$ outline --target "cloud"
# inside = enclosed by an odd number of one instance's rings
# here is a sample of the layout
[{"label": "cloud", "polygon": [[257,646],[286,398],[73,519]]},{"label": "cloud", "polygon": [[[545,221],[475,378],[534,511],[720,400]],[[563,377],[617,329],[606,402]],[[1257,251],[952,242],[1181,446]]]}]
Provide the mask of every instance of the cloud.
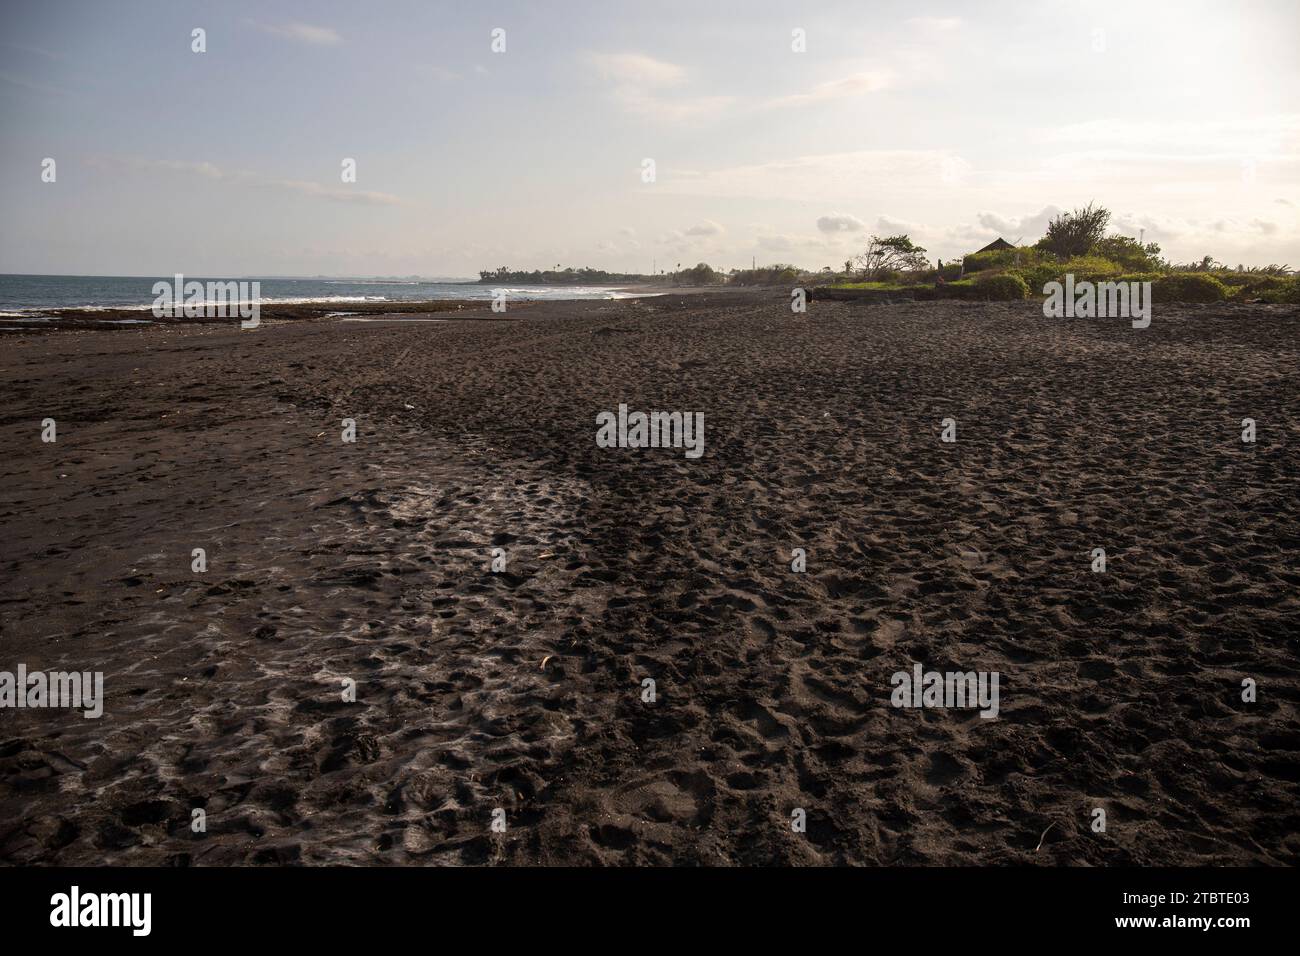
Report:
[{"label": "cloud", "polygon": [[344,184],[334,185],[307,181],[276,178],[245,170],[225,171],[211,163],[164,159],[120,158],[93,158],[89,162],[94,165],[141,170],[160,170],[198,176],[227,183],[278,190],[340,202],[370,205],[399,205],[404,202],[397,196],[383,192],[363,190]]},{"label": "cloud", "polygon": [[982,212],[977,215],[977,221],[983,229],[996,233],[1012,241],[1017,238],[1029,236],[1040,236],[1044,234],[1050,221],[1063,211],[1057,207],[1050,204],[1038,212],[1018,217],[1006,217],[993,212]]},{"label": "cloud", "polygon": [[259,179],[251,184],[298,192],[310,196],[342,202],[370,205],[400,205],[402,202],[400,198],[391,194],[374,191],[357,190],[346,185],[333,186],[307,181],[268,179]]},{"label": "cloud", "polygon": [[417,71],[440,81],[452,81],[459,80],[463,78],[462,74],[453,70],[434,64],[421,64],[416,67]]},{"label": "cloud", "polygon": [[1250,221],[1250,225],[1254,227],[1266,235],[1272,235],[1276,233],[1278,229],[1277,223],[1256,218]]},{"label": "cloud", "polygon": [[227,176],[216,166],[208,162],[192,162],[162,159],[160,160],[142,160],[131,164],[140,167],[150,167],[172,171],[192,173],[213,179],[221,179]]},{"label": "cloud", "polygon": [[670,86],[682,83],[686,77],[686,71],[683,67],[642,54],[632,53],[604,54],[594,53],[588,55],[588,59],[603,76],[619,84],[632,84],[657,87]]},{"label": "cloud", "polygon": [[612,84],[608,95],[625,111],[640,118],[663,123],[678,123],[710,117],[721,113],[735,101],[735,97],[690,95],[676,91],[688,78],[688,71],[681,66],[638,53],[588,53],[586,60],[602,78]]},{"label": "cloud", "polygon": [[1062,180],[1089,181],[1109,186],[1117,183],[1144,186],[1164,194],[1209,195],[1226,182],[1251,182],[1268,179],[1277,185],[1290,184],[1300,173],[1300,114],[1269,114],[1200,122],[1178,121],[1137,121],[1106,119],[1068,124],[1040,131],[1037,138],[1042,142],[1066,147],[1061,153],[1044,158],[1040,170]]},{"label": "cloud", "polygon": [[781,252],[792,250],[794,243],[790,236],[782,234],[767,234],[757,236],[755,241],[758,247],[768,251]]},{"label": "cloud", "polygon": [[830,234],[862,231],[865,227],[865,223],[853,215],[833,212],[818,218],[816,222],[817,227],[821,232]]},{"label": "cloud", "polygon": [[666,98],[628,88],[613,91],[614,98],[626,111],[644,119],[669,124],[705,119],[719,115],[734,103],[734,97],[715,96],[688,98]]},{"label": "cloud", "polygon": [[44,59],[56,61],[64,61],[68,58],[62,55],[42,48],[20,44],[16,44],[8,42],[0,42],[0,47],[38,56]]},{"label": "cloud", "polygon": [[1177,239],[1188,228],[1186,224],[1175,223],[1170,220],[1164,220],[1148,215],[1141,215],[1125,212],[1113,216],[1107,233],[1128,236],[1132,238],[1143,237],[1144,241],[1168,241]]},{"label": "cloud", "polygon": [[883,70],[861,72],[819,84],[809,92],[778,97],[767,101],[764,106],[770,108],[778,108],[792,106],[807,106],[823,102],[880,91],[893,84],[893,74]]},{"label": "cloud", "polygon": [[1300,113],[1247,116],[1224,120],[1200,121],[1177,121],[1101,119],[1063,125],[1043,130],[1039,137],[1044,141],[1055,143],[1085,143],[1120,152],[1140,146],[1157,147],[1163,155],[1178,155],[1189,150],[1238,157],[1251,157],[1278,152],[1293,153],[1300,145]]},{"label": "cloud", "polygon": [[807,92],[759,100],[726,95],[693,93],[686,89],[691,78],[688,70],[680,65],[639,53],[593,53],[586,54],[586,62],[609,85],[609,96],[626,111],[640,117],[665,122],[679,122],[713,117],[735,107],[748,111],[817,104],[878,91],[892,85],[893,74],[884,70],[864,71],[819,84]]},{"label": "cloud", "polygon": [[923,225],[883,215],[877,218],[876,227],[881,233],[888,235],[906,234],[912,236],[924,234],[930,232],[929,227]]},{"label": "cloud", "polygon": [[923,16],[906,19],[907,24],[926,30],[935,31],[951,31],[961,26],[963,21],[957,17],[939,17]]},{"label": "cloud", "polygon": [[302,43],[315,46],[335,46],[342,43],[342,37],[332,28],[313,25],[300,22],[289,22],[281,24],[267,24],[249,20],[251,25],[266,33],[286,38]]},{"label": "cloud", "polygon": [[692,226],[685,230],[685,235],[697,237],[720,235],[725,231],[721,225],[711,220],[704,220],[701,222]]},{"label": "cloud", "polygon": [[666,194],[737,198],[777,199],[827,203],[898,201],[902,198],[931,200],[951,188],[951,184],[964,178],[970,166],[963,159],[945,150],[869,150],[843,153],[807,155],[756,164],[704,170],[662,169],[656,189]]},{"label": "cloud", "polygon": [[0,72],[0,81],[34,93],[53,95],[63,95],[64,91],[60,89],[33,81],[5,72]]}]

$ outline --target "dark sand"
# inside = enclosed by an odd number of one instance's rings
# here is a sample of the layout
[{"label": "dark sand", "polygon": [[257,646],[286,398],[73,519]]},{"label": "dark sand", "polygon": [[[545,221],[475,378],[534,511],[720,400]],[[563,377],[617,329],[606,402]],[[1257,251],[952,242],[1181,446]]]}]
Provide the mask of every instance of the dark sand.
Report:
[{"label": "dark sand", "polygon": [[[102,720],[63,710],[0,711],[0,861],[61,864],[426,863],[1294,864],[1300,861],[1300,313],[1287,307],[1159,308],[1146,332],[1119,321],[1045,321],[1036,305],[814,303],[808,317],[791,316],[786,296],[713,296],[536,305],[440,323],[267,322],[254,333],[217,325],[4,335],[0,668],[104,670],[107,702]],[[1001,714],[890,708],[890,675],[918,660],[929,668],[999,671]],[[623,401],[634,409],[703,411],[707,454],[597,448],[594,417]],[[957,445],[939,442],[940,419],[959,420]],[[488,573],[492,546],[508,549],[508,571]],[[1090,573],[1092,548],[1107,548],[1109,573]],[[789,571],[791,548],[808,549],[808,573]],[[1241,418],[1258,420],[1258,444],[1240,442]],[[341,418],[358,420],[357,444],[340,443]],[[39,442],[44,417],[58,420],[58,444]],[[209,572],[190,572],[192,548],[207,548]],[[207,810],[207,834],[189,831],[193,807]],[[358,702],[340,700],[341,678],[358,681]],[[807,809],[807,834],[790,831],[793,808]],[[490,832],[492,808],[506,810],[507,833]],[[1258,681],[1258,702],[1241,701],[1242,678]],[[1093,807],[1107,810],[1106,833],[1090,831]],[[645,677],[657,681],[657,702],[640,701]]]}]

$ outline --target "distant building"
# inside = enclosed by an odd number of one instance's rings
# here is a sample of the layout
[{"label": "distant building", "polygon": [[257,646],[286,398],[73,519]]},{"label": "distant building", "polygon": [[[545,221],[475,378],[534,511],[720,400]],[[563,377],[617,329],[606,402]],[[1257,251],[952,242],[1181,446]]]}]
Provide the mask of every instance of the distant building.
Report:
[{"label": "distant building", "polygon": [[[1008,250],[1014,250],[1016,247],[1000,237],[970,255],[977,255],[981,253]],[[963,257],[962,264],[962,275],[964,276],[968,270],[966,263],[966,257]],[[974,268],[969,271],[975,271]]]}]

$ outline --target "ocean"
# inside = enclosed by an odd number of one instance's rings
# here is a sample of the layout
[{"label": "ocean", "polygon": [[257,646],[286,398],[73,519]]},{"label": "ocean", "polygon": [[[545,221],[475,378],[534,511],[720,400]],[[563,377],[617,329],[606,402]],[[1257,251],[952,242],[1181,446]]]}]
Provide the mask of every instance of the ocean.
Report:
[{"label": "ocean", "polygon": [[[338,303],[342,310],[350,303],[404,302],[430,300],[488,300],[500,288],[468,280],[394,279],[217,277],[185,275],[185,281],[260,281],[260,304]],[[107,309],[151,309],[154,299],[153,287],[156,282],[173,283],[175,277],[52,276],[0,274],[0,316],[18,317],[37,315],[43,310],[62,309],[102,310]],[[634,294],[610,288],[585,286],[504,286],[508,300],[560,300],[628,298]]]}]

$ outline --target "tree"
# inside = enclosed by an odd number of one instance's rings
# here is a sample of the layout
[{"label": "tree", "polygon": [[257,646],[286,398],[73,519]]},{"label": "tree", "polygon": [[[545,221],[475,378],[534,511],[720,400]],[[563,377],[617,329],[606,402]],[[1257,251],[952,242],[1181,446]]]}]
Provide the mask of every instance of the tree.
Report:
[{"label": "tree", "polygon": [[1037,246],[1063,259],[1085,255],[1103,240],[1111,215],[1107,208],[1090,203],[1085,207],[1053,217],[1047,228],[1046,235],[1038,241]]},{"label": "tree", "polygon": [[929,267],[925,249],[914,244],[906,234],[882,238],[872,235],[866,250],[857,260],[864,275],[870,279],[887,272],[904,271],[919,271]]},{"label": "tree", "polygon": [[1130,237],[1115,235],[1104,238],[1096,243],[1089,252],[1119,264],[1126,272],[1144,272],[1157,270],[1161,265],[1160,246],[1153,242],[1144,245]]},{"label": "tree", "polygon": [[701,262],[694,267],[680,271],[678,275],[678,284],[693,286],[713,285],[722,281],[722,276],[707,264]]}]

